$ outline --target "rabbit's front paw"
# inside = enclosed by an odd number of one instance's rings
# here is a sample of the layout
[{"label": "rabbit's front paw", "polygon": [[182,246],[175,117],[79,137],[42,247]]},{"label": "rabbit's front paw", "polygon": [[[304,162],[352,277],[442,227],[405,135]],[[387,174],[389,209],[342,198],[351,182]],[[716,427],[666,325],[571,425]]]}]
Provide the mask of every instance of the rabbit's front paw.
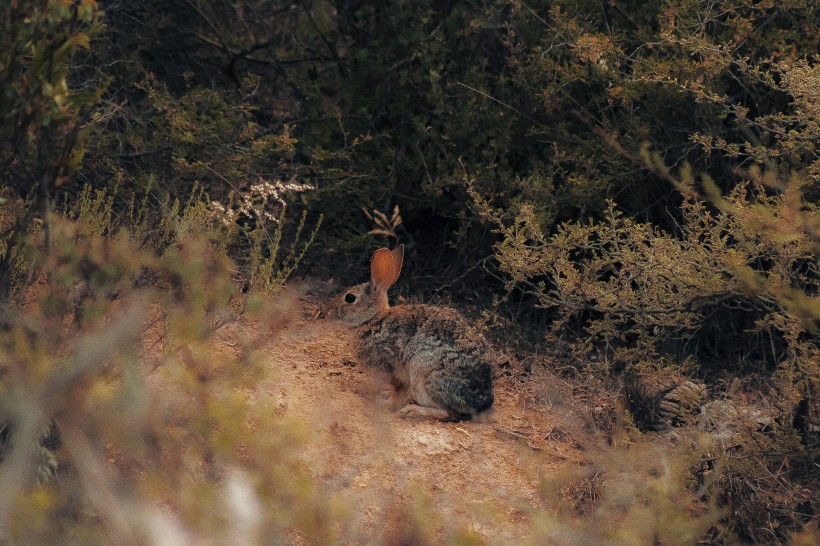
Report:
[{"label": "rabbit's front paw", "polygon": [[406,405],[397,411],[398,415],[403,418],[428,419],[446,420],[450,418],[449,412],[440,408],[436,408],[426,407],[411,403]]}]

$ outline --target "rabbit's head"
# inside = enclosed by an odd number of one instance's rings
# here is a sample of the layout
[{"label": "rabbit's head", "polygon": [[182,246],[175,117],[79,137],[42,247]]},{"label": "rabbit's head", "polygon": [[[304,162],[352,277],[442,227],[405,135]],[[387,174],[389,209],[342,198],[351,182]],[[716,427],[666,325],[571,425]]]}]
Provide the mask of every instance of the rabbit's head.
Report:
[{"label": "rabbit's head", "polygon": [[404,246],[400,245],[392,251],[386,248],[381,248],[375,251],[371,260],[371,278],[369,282],[353,286],[331,300],[324,310],[323,315],[332,319],[340,320],[355,326],[363,324],[379,314],[389,309],[387,291],[398,279],[403,262]]}]

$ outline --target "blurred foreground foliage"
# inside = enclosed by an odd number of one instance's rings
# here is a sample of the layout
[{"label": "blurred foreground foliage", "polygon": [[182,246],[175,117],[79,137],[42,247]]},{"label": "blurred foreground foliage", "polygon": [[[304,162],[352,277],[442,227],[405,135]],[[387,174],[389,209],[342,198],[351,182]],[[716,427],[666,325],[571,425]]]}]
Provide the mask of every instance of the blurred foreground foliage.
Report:
[{"label": "blurred foreground foliage", "polygon": [[[317,542],[332,541],[335,510],[290,455],[300,431],[240,394],[262,374],[251,340],[216,364],[211,334],[279,289],[303,260],[343,275],[336,261],[374,245],[367,210],[401,210],[403,221],[372,233],[402,239],[414,257],[419,278],[435,267],[436,287],[413,286],[413,292],[436,292],[449,282],[457,295],[477,286],[483,306],[526,319],[539,343],[556,344],[576,356],[584,374],[686,372],[704,378],[712,392],[728,397],[757,385],[787,408],[759,431],[754,421],[732,440],[737,458],[713,441],[691,440],[696,449],[661,455],[668,467],[650,469],[646,489],[598,488],[603,476],[641,474],[642,439],[610,461],[592,462],[565,483],[589,484],[590,504],[568,513],[532,515],[537,534],[555,542],[572,532],[596,540],[786,542],[816,528],[817,504],[796,491],[816,490],[818,361],[818,225],[820,105],[820,14],[811,0],[615,2],[343,2],[0,0],[0,348],[0,491],[0,540],[46,542],[66,535],[81,543],[128,536],[132,542],[155,541],[159,532],[226,542],[299,532]],[[616,523],[600,535],[582,528],[591,511]]]},{"label": "blurred foreground foliage", "polygon": [[107,236],[93,233],[90,225],[53,216],[46,219],[50,226],[50,244],[45,246],[42,229],[32,234],[27,248],[30,265],[36,272],[19,307],[7,308],[1,339],[0,419],[11,433],[4,438],[0,479],[6,492],[0,505],[2,538],[16,543],[89,542],[159,543],[170,539],[190,541],[202,536],[217,541],[250,540],[300,527],[308,537],[325,532],[310,522],[328,512],[289,452],[299,445],[300,427],[275,416],[275,409],[250,403],[248,392],[266,372],[256,355],[253,338],[240,338],[235,352],[216,350],[211,335],[234,316],[228,304],[236,291],[229,260],[183,216],[163,255],[142,247],[127,229]]}]

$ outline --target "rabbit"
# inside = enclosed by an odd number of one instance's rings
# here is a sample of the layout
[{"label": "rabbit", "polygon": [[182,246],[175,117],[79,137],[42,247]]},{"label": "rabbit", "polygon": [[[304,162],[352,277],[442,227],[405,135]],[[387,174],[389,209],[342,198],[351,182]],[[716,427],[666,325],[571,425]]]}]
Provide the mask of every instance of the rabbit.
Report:
[{"label": "rabbit", "polygon": [[323,316],[349,324],[355,331],[355,348],[359,358],[366,366],[382,370],[388,374],[393,390],[391,405],[401,416],[455,421],[487,415],[494,402],[492,352],[483,336],[468,324],[458,311],[448,307],[420,304],[389,305],[387,292],[400,275],[405,247],[400,245],[393,250],[382,248],[375,251],[371,260],[371,278],[369,282],[353,286],[334,298],[325,308]]}]

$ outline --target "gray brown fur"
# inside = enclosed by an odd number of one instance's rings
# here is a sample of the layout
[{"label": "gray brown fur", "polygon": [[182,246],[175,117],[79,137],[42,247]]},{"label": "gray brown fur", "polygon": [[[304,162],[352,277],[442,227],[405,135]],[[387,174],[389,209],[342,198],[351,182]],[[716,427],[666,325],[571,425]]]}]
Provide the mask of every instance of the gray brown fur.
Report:
[{"label": "gray brown fur", "polygon": [[394,389],[393,402],[400,415],[456,420],[474,417],[490,409],[493,403],[493,382],[492,351],[482,335],[468,324],[456,310],[448,307],[416,304],[388,307],[387,290],[398,276],[403,258],[403,247],[391,251],[396,264],[393,274],[378,266],[377,261],[384,263],[387,254],[381,250],[375,254],[371,268],[371,281],[348,289],[327,306],[326,315],[346,322],[355,327],[356,339],[355,345],[359,359],[366,365],[386,372]]}]

